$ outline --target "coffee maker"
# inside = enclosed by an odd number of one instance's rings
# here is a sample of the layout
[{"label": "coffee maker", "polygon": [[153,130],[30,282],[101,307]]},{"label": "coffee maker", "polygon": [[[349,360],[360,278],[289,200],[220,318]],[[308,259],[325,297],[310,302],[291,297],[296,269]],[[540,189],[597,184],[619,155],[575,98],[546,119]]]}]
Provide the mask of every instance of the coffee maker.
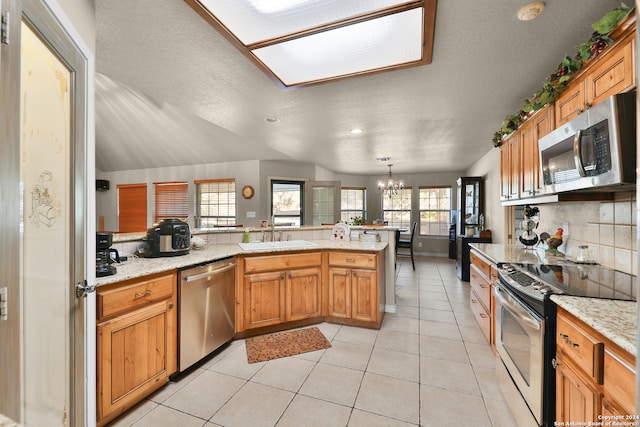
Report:
[{"label": "coffee maker", "polygon": [[[111,247],[113,241],[111,233],[101,232],[96,232],[96,277],[102,277],[112,275],[117,273],[116,267],[110,264],[115,262],[119,263],[120,259],[118,251]],[[111,254],[115,254],[113,258]]]}]

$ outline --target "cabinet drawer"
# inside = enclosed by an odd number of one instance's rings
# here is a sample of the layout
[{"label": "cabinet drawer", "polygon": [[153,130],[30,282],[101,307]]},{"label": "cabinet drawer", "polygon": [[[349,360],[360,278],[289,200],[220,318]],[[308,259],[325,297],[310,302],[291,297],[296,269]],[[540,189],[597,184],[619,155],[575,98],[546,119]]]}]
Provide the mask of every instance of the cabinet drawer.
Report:
[{"label": "cabinet drawer", "polygon": [[625,414],[635,414],[635,368],[607,348],[604,354],[604,385],[605,393],[621,406]]},{"label": "cabinet drawer", "polygon": [[473,313],[473,314],[488,342],[491,342],[491,317],[480,302],[478,297],[472,289],[470,291],[470,307]]},{"label": "cabinet drawer", "polygon": [[481,274],[483,274],[488,280],[491,276],[491,264],[486,261],[481,257],[474,251],[471,251],[470,256],[470,263],[477,267]]},{"label": "cabinet drawer", "polygon": [[293,255],[275,255],[269,256],[247,257],[245,259],[245,273],[252,273],[301,268],[305,267],[320,266],[322,257],[320,252],[311,252],[307,253],[301,253]]},{"label": "cabinet drawer", "polygon": [[471,287],[478,298],[488,311],[491,307],[490,303],[491,297],[491,286],[489,282],[480,274],[480,270],[473,263],[470,267],[470,283]]},{"label": "cabinet drawer", "polygon": [[173,295],[176,284],[176,274],[169,274],[171,275],[162,276],[147,280],[139,281],[133,284],[105,291],[98,291],[97,300],[97,315],[99,319],[113,315],[117,313],[122,313],[138,307],[144,306],[164,298],[169,298]]},{"label": "cabinet drawer", "polygon": [[598,340],[586,332],[574,321],[564,315],[559,314],[557,321],[557,337],[556,335],[557,348],[565,354],[581,369],[589,376],[593,378],[598,384],[602,384],[603,358],[603,343]]},{"label": "cabinet drawer", "polygon": [[354,267],[361,268],[376,269],[376,254],[367,254],[347,252],[329,252],[329,264],[333,266]]}]

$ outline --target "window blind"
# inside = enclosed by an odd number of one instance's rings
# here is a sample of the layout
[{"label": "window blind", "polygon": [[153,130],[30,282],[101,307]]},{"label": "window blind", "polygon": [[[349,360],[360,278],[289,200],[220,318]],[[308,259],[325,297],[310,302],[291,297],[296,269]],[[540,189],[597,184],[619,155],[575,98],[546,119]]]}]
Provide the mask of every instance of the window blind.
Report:
[{"label": "window blind", "polygon": [[154,183],[155,189],[155,210],[154,221],[158,222],[163,219],[172,218],[177,218],[186,220],[189,215],[188,198],[188,182],[163,182],[161,183]]},{"label": "window blind", "polygon": [[118,197],[118,228],[119,232],[131,232],[146,231],[147,227],[147,184],[124,184],[122,185],[117,185]]}]

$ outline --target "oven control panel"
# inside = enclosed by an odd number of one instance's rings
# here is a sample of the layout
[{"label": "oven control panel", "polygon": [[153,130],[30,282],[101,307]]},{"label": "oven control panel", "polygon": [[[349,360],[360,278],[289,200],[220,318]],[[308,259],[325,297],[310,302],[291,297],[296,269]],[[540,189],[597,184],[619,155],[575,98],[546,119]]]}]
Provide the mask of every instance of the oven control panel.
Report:
[{"label": "oven control panel", "polygon": [[506,264],[499,264],[498,276],[502,284],[512,289],[525,294],[542,302],[546,296],[552,294],[559,294],[563,293],[561,290],[544,281],[540,278],[525,270],[519,266],[514,264],[504,263]]}]

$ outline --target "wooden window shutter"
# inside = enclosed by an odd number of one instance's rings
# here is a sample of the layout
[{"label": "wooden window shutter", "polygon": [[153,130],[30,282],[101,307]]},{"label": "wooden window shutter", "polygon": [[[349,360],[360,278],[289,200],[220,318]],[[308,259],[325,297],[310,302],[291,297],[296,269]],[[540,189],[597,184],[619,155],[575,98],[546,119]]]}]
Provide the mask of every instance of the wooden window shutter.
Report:
[{"label": "wooden window shutter", "polygon": [[166,182],[164,183],[154,183],[155,187],[155,217],[154,221],[157,222],[163,219],[172,218],[187,219],[189,215],[188,198],[188,182]]},{"label": "wooden window shutter", "polygon": [[118,194],[118,228],[119,232],[138,232],[147,230],[147,184],[127,184],[117,186]]}]

